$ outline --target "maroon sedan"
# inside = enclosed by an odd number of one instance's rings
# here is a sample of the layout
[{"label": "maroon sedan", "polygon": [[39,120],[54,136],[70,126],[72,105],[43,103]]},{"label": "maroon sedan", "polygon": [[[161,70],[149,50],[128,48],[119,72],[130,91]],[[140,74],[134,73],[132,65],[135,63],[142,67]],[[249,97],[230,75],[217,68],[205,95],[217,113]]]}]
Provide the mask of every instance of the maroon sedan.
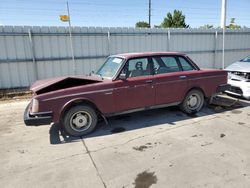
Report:
[{"label": "maroon sedan", "polygon": [[198,112],[202,107],[204,103],[204,99],[209,98],[217,93],[228,89],[227,80],[227,73],[222,70],[201,69],[186,55],[181,53],[165,52],[157,52],[153,53],[129,53],[109,56],[106,61],[95,74],[88,76],[81,76],[63,77],[37,81],[31,87],[33,94],[33,98],[31,102],[27,107],[24,114],[24,121],[26,125],[38,125],[54,123],[60,123],[69,135],[78,136],[86,135],[95,129],[98,121],[98,116],[104,118],[107,123],[106,117],[137,111],[163,107],[177,105],[186,113],[191,114]]}]

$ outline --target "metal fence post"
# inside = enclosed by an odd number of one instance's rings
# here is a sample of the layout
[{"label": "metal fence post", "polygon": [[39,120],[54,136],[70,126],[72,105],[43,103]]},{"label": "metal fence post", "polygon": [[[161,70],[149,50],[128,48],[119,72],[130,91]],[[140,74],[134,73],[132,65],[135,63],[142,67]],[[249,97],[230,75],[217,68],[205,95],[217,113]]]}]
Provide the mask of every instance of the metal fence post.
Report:
[{"label": "metal fence post", "polygon": [[216,68],[216,64],[217,52],[217,43],[218,33],[216,29],[215,33],[214,42],[214,61],[213,68]]},{"label": "metal fence post", "polygon": [[168,41],[168,51],[170,51],[170,38],[171,34],[170,36],[170,30],[168,30],[168,35],[167,33]]},{"label": "metal fence post", "polygon": [[110,56],[111,54],[111,48],[110,44],[111,46],[110,39],[110,32],[109,30],[107,34],[108,40],[108,52]]},{"label": "metal fence post", "polygon": [[35,58],[35,54],[34,45],[33,43],[31,30],[30,29],[28,30],[29,40],[30,46],[32,58],[33,63],[33,67],[35,80],[38,80],[38,70],[37,63]]}]

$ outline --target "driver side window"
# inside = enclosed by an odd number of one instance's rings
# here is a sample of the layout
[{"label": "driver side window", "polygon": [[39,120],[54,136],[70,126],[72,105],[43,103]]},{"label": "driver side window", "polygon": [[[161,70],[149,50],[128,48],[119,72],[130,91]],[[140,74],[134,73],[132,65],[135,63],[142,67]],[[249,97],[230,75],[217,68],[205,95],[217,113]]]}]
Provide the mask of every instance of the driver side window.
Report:
[{"label": "driver side window", "polygon": [[125,73],[127,77],[136,77],[141,76],[150,75],[150,65],[147,58],[138,58],[136,59],[132,59],[127,62],[122,72]]}]

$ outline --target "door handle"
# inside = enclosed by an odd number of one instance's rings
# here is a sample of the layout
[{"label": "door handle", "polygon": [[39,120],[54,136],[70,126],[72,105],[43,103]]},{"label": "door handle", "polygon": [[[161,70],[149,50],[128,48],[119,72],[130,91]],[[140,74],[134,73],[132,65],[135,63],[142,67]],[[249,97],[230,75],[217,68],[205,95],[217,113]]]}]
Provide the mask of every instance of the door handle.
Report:
[{"label": "door handle", "polygon": [[109,95],[113,94],[113,92],[106,92],[105,95]]},{"label": "door handle", "polygon": [[152,80],[147,80],[146,83],[152,83],[154,81]]},{"label": "door handle", "polygon": [[178,77],[181,79],[186,79],[188,77],[184,75],[183,75]]}]

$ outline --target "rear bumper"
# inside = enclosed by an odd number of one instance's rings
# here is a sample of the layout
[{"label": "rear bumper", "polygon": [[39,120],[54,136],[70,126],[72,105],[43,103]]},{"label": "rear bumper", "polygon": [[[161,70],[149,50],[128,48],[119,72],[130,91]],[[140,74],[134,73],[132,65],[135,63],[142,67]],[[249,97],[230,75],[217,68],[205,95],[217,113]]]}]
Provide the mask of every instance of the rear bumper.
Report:
[{"label": "rear bumper", "polygon": [[225,92],[225,91],[230,89],[231,85],[230,87],[230,84],[221,84],[223,85],[219,85],[217,88],[216,93]]},{"label": "rear bumper", "polygon": [[24,114],[24,123],[28,126],[33,126],[50,124],[52,121],[52,112],[42,112],[31,114],[29,113],[29,109],[30,103],[26,108]]}]

